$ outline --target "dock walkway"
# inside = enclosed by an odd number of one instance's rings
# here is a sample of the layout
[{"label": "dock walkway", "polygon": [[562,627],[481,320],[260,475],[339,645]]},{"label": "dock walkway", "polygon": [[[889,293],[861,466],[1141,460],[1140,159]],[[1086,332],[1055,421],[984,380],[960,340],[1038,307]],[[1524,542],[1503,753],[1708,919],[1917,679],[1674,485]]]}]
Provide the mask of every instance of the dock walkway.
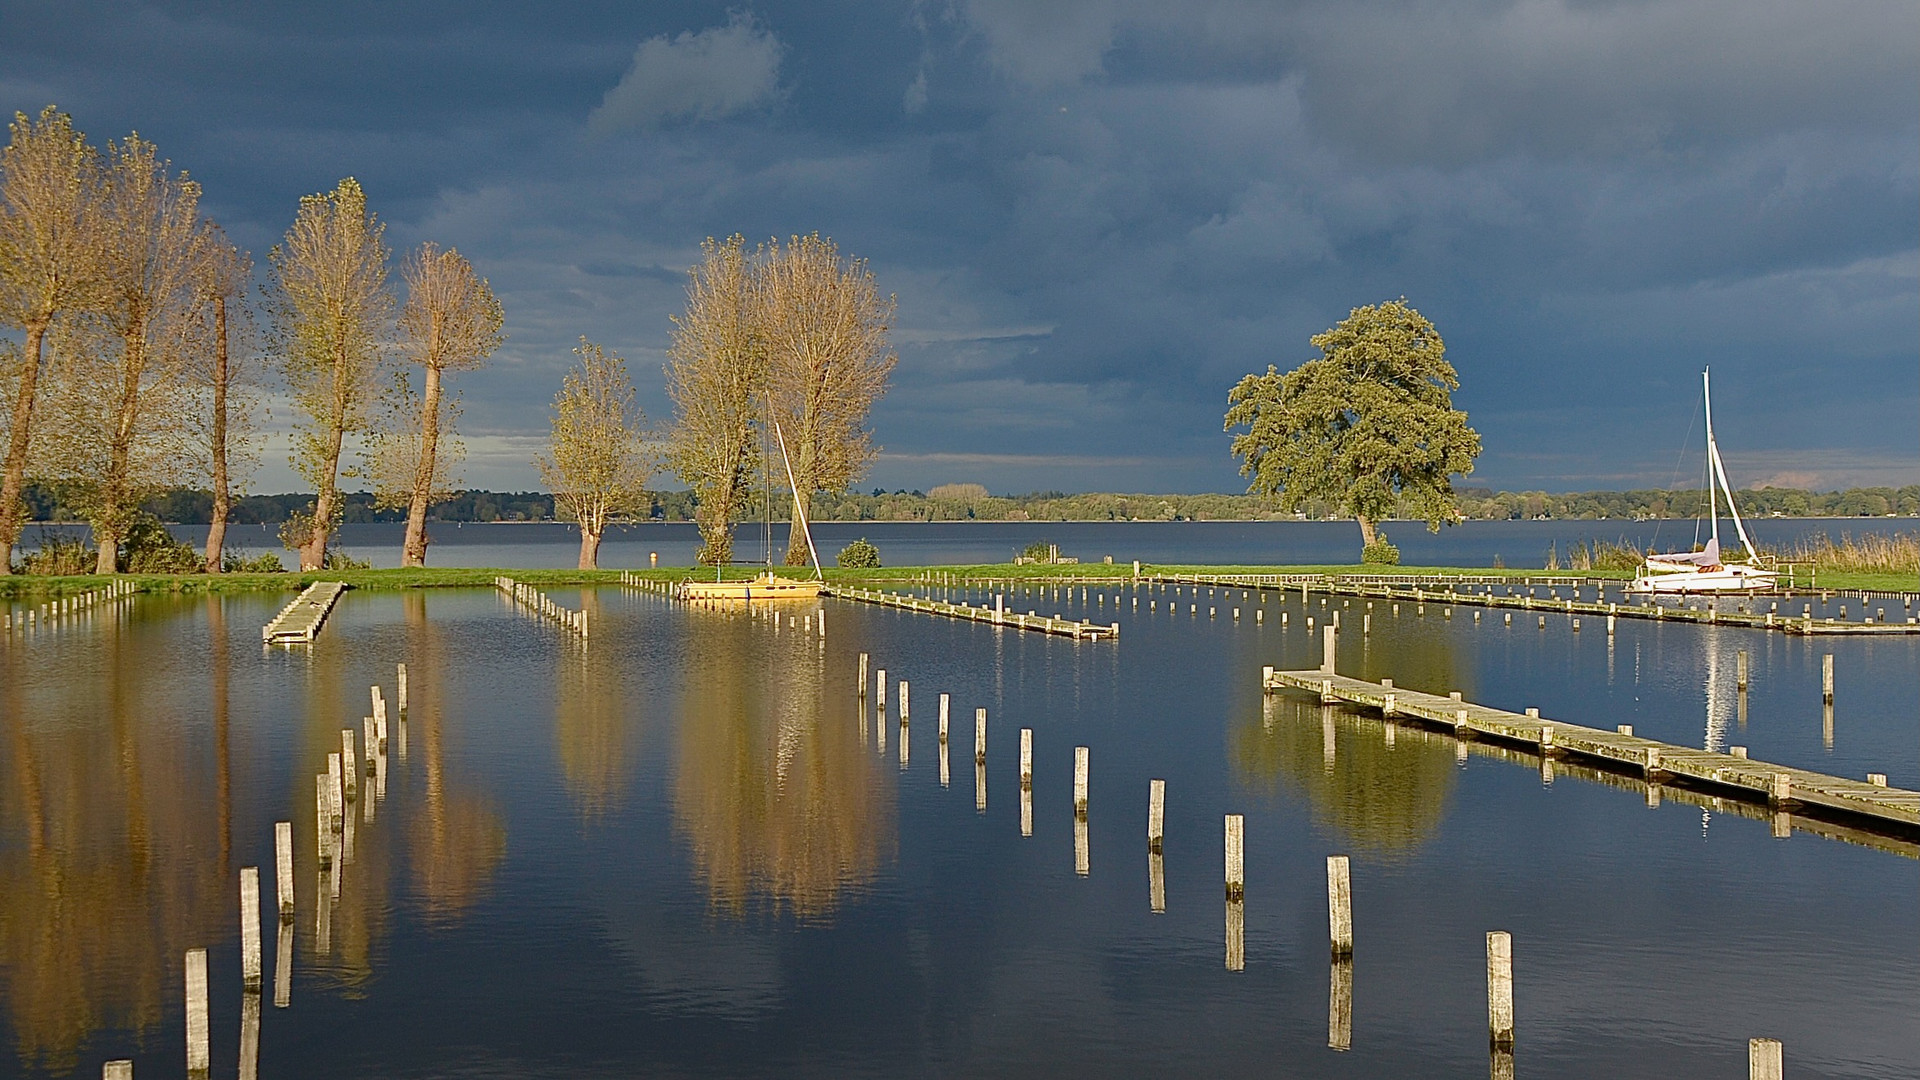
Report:
[{"label": "dock walkway", "polygon": [[341,581],[318,581],[309,585],[270,622],[262,630],[263,641],[271,643],[312,642],[321,629],[327,616],[347,586]]},{"label": "dock walkway", "polygon": [[823,595],[849,600],[1035,632],[1071,637],[1076,640],[1118,640],[1120,623],[1096,624],[1088,620],[1075,621],[1053,616],[1042,616],[1032,611],[1022,614],[984,605],[979,606],[935,600],[903,593],[841,586],[828,586]]},{"label": "dock walkway", "polygon": [[1152,580],[1170,584],[1315,591],[1327,594],[1398,602],[1431,603],[1603,618],[1616,617],[1710,625],[1724,625],[1801,635],[1888,635],[1920,634],[1920,616],[1906,616],[1904,621],[1850,620],[1753,612],[1719,612],[1709,603],[1698,608],[1682,605],[1625,603],[1459,591],[1460,584],[1576,588],[1598,582],[1575,577],[1485,578],[1413,578],[1409,584],[1396,586],[1394,576],[1181,574],[1153,576]]},{"label": "dock walkway", "polygon": [[1515,744],[1547,756],[1572,755],[1655,782],[1687,784],[1727,792],[1781,809],[1799,806],[1907,832],[1920,831],[1920,793],[1694,748],[1542,718],[1535,713],[1517,714],[1463,701],[1457,696],[1439,696],[1343,676],[1328,670],[1280,671],[1266,668],[1262,680],[1265,692],[1293,689],[1317,693],[1322,701],[1377,708],[1389,720],[1412,720],[1449,729],[1459,737]]}]

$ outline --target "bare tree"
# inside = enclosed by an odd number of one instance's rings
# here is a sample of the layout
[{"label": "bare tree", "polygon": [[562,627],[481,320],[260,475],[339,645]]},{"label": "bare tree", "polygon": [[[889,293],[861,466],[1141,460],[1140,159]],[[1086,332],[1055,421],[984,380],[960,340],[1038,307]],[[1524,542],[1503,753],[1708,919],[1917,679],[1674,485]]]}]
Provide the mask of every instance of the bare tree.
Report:
[{"label": "bare tree", "polygon": [[24,331],[24,347],[6,352],[9,408],[4,464],[0,464],[0,574],[10,573],[12,549],[20,531],[23,509],[21,498],[30,451],[37,392],[45,354],[45,339],[57,316],[91,305],[98,297],[94,202],[98,187],[99,156],[66,116],[50,104],[35,120],[18,113],[10,127],[10,143],[0,154],[0,324]]},{"label": "bare tree", "polygon": [[417,427],[407,418],[381,432],[374,451],[376,488],[383,505],[407,505],[408,515],[403,551],[403,566],[424,566],[427,545],[426,516],[431,501],[446,497],[461,450],[452,436],[452,407],[442,392],[445,371],[478,369],[502,342],[503,312],[486,279],[476,276],[470,263],[453,249],[441,250],[429,242],[407,259],[401,271],[409,293],[399,321],[401,350],[423,367],[423,388],[416,402],[405,374],[395,381],[398,402],[417,407]]},{"label": "bare tree", "polygon": [[272,305],[285,377],[304,419],[297,433],[293,465],[316,487],[317,496],[300,551],[301,570],[322,569],[340,505],[337,485],[345,436],[366,430],[370,403],[389,340],[393,300],[387,288],[388,254],[383,241],[384,225],[368,212],[364,191],[354,178],[345,178],[332,191],[303,197],[295,223],[269,256],[274,270]]},{"label": "bare tree", "polygon": [[102,264],[105,297],[98,316],[118,340],[118,354],[108,387],[104,458],[91,478],[90,518],[98,551],[96,574],[116,573],[120,543],[140,502],[158,486],[181,480],[181,456],[163,443],[180,435],[180,411],[156,407],[178,389],[188,328],[200,297],[197,287],[206,238],[198,211],[199,186],[158,156],[155,146],[135,135],[110,146],[104,193]]},{"label": "bare tree", "polygon": [[555,498],[556,509],[579,524],[582,533],[578,568],[596,569],[598,548],[607,526],[634,520],[651,506],[646,486],[654,463],[647,447],[643,415],[634,403],[635,391],[623,360],[584,338],[574,351],[578,358],[555,397],[549,452],[534,461]]},{"label": "bare tree", "polygon": [[809,561],[803,526],[812,492],[843,489],[863,475],[877,453],[865,424],[872,405],[886,390],[887,378],[898,358],[889,350],[888,335],[895,306],[892,296],[882,297],[864,260],[842,261],[833,242],[816,234],[793,237],[784,249],[771,244],[762,270],[768,392],[797,487],[786,563],[797,566]]},{"label": "bare tree", "polygon": [[211,523],[205,547],[205,570],[209,573],[221,573],[225,536],[232,505],[232,458],[247,458],[245,435],[251,428],[247,409],[229,415],[236,389],[245,385],[242,371],[233,354],[234,322],[244,311],[242,298],[251,274],[251,260],[215,226],[209,229],[197,284],[200,297],[210,308],[209,340],[193,352],[204,358],[197,381],[206,394],[205,429],[206,469],[212,491]]},{"label": "bare tree", "polygon": [[733,520],[760,464],[756,435],[765,364],[757,270],[739,234],[720,242],[709,238],[703,245],[703,262],[689,272],[685,313],[677,317],[666,370],[667,392],[675,407],[675,421],[668,437],[668,459],[676,473],[690,486],[697,501],[694,513],[703,542],[697,559],[707,565],[723,565],[731,559]]}]

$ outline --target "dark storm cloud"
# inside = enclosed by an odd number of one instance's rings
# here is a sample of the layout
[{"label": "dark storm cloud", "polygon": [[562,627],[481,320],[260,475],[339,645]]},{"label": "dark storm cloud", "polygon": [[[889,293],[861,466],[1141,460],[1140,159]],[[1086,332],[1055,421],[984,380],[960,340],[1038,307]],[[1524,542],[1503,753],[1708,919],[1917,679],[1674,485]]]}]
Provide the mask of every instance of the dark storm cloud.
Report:
[{"label": "dark storm cloud", "polygon": [[653,414],[665,409],[656,372],[687,267],[705,235],[828,232],[899,294],[901,368],[874,425],[886,456],[872,482],[894,488],[973,479],[1004,488],[1231,489],[1237,482],[1218,427],[1225,389],[1241,373],[1308,357],[1307,338],[1359,304],[1405,294],[1444,331],[1487,450],[1474,482],[1560,486],[1664,482],[1685,439],[1699,367],[1713,363],[1729,464],[1742,478],[1830,482],[1914,478],[1920,207],[1920,9],[1909,3],[1307,3],[981,0],[972,3],[514,6],[390,5],[37,8],[0,15],[0,96],[14,109],[58,101],[100,139],[136,126],[207,183],[209,205],[258,251],[278,237],[298,196],[351,172],[367,183],[399,247],[431,237],[472,256],[504,296],[510,340],[494,370],[466,381],[473,483],[516,485],[568,349],[584,333],[628,355]]}]

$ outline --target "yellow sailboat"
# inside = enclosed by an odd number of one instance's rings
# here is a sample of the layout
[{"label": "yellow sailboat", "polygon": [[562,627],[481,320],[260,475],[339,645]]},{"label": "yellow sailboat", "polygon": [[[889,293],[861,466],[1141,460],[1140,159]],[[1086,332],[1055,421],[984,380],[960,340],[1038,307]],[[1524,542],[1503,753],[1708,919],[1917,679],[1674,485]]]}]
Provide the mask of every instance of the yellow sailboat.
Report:
[{"label": "yellow sailboat", "polygon": [[[677,585],[675,595],[682,600],[752,602],[816,599],[824,590],[824,579],[817,553],[805,515],[800,514],[800,523],[815,570],[815,580],[797,580],[776,575],[771,567],[771,546],[769,541],[767,554],[768,564],[764,572],[749,580],[720,581],[717,567],[715,581],[684,580]],[[796,482],[779,425],[776,420],[773,424],[797,507],[799,502]]]}]

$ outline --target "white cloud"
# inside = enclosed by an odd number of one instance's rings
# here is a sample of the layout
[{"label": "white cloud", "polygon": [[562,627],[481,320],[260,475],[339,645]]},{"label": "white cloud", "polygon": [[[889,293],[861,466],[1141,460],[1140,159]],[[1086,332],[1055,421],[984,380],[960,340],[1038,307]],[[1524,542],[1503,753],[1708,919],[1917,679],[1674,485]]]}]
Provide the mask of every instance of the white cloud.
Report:
[{"label": "white cloud", "polygon": [[771,103],[778,94],[778,71],[785,48],[771,32],[748,15],[736,14],[726,26],[648,39],[638,46],[628,71],[587,119],[590,132],[602,135],[633,128],[650,128],[674,121],[713,121]]}]

